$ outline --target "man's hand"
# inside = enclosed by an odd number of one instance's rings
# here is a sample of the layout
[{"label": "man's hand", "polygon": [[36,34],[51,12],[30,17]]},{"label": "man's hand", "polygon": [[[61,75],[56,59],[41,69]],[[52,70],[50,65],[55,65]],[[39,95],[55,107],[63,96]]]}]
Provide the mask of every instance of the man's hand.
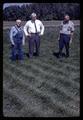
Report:
[{"label": "man's hand", "polygon": [[42,36],[44,34],[40,33],[39,32],[39,36]]},{"label": "man's hand", "polygon": [[71,34],[70,38],[71,36],[70,41],[70,45],[72,42],[73,32],[71,32]]},{"label": "man's hand", "polygon": [[30,32],[27,36],[31,37],[31,36]]},{"label": "man's hand", "polygon": [[25,41],[23,41],[22,45],[23,43],[23,47],[25,45]]},{"label": "man's hand", "polygon": [[31,34],[30,33],[25,36],[27,37],[31,37]]},{"label": "man's hand", "polygon": [[12,44],[12,46],[16,45],[13,43],[15,42],[10,43]]},{"label": "man's hand", "polygon": [[60,37],[58,37],[58,42],[60,39]]},{"label": "man's hand", "polygon": [[60,33],[58,36],[58,42],[60,39]]},{"label": "man's hand", "polygon": [[70,40],[70,45],[72,42],[72,37]]}]

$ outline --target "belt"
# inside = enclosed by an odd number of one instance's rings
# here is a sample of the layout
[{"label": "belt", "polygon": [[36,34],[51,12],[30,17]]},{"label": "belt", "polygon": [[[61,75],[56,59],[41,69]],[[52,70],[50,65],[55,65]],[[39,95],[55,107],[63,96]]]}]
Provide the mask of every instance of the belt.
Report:
[{"label": "belt", "polygon": [[60,35],[70,36],[70,34],[60,33]]},{"label": "belt", "polygon": [[39,34],[39,32],[37,33],[29,33],[32,34]]}]

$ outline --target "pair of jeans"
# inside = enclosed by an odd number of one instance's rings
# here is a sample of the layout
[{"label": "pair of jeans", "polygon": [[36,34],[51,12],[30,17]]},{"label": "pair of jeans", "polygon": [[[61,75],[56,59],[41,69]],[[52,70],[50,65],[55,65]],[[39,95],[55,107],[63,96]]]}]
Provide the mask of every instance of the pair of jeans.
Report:
[{"label": "pair of jeans", "polygon": [[17,59],[17,55],[19,60],[23,60],[23,56],[22,45],[21,43],[15,43],[15,45],[11,45],[11,58],[12,60],[16,60]]},{"label": "pair of jeans", "polygon": [[35,47],[36,49],[36,54],[39,55],[40,43],[40,38],[39,34],[35,33],[32,33],[34,34],[30,34],[32,35],[30,36],[28,41],[29,43],[29,57],[33,57],[34,49]]},{"label": "pair of jeans", "polygon": [[69,56],[69,45],[70,39],[70,35],[62,34],[60,34],[59,47],[59,55],[62,55],[62,51],[65,45],[66,52],[66,56]]}]

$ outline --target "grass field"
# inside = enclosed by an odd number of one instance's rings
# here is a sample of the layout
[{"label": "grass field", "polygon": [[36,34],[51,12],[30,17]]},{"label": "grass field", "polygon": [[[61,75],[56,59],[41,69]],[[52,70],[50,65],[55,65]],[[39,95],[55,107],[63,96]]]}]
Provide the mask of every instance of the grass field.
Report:
[{"label": "grass field", "polygon": [[[59,27],[51,27],[48,29],[47,27],[45,30],[45,35],[41,37],[40,56],[38,57],[33,57],[33,59],[28,59],[26,55],[25,58],[23,62],[21,63],[17,62],[13,62],[9,59],[10,51],[10,45],[9,38],[8,33],[9,35],[9,29],[5,29],[3,32],[3,112],[4,116],[13,117],[66,117],[79,116],[80,114],[80,91],[79,93],[80,85],[80,29],[79,27],[75,27],[75,31],[73,39],[73,42],[70,47],[70,53],[71,53],[69,58],[64,58],[61,60],[57,59],[54,55],[53,57],[53,52],[58,51],[58,40],[57,40],[59,32]],[[28,40],[26,40],[26,44],[23,48],[25,52],[28,52]]]}]

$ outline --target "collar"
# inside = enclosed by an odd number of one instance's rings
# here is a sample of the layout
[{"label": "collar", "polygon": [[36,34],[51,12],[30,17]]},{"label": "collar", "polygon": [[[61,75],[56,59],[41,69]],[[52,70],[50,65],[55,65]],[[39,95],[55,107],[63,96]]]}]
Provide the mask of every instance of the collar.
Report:
[{"label": "collar", "polygon": [[63,24],[68,24],[70,22],[68,21],[63,21]]},{"label": "collar", "polygon": [[35,23],[37,19],[35,21],[31,20],[32,23]]},{"label": "collar", "polygon": [[19,26],[15,25],[16,28],[20,29],[21,27],[22,26],[17,27]]}]

